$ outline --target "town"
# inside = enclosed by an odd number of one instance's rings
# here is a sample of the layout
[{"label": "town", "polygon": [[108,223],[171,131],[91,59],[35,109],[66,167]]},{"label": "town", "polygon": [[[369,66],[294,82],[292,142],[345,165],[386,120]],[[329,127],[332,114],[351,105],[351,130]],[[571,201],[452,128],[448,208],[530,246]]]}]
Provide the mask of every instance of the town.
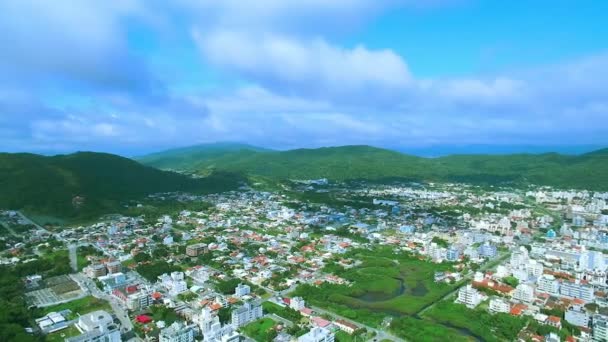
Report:
[{"label": "town", "polygon": [[215,194],[160,193],[126,205],[129,214],[107,215],[95,221],[70,226],[59,223],[42,225],[22,211],[2,211],[0,217],[1,264],[13,267],[22,285],[28,309],[35,316],[27,333],[42,335],[49,341],[136,341],[185,342],[198,341],[319,342],[386,341],[608,341],[608,286],[606,253],[608,249],[608,193],[530,186],[526,189],[446,183],[411,183],[331,182],[325,179],[293,181],[269,191],[243,185],[239,190]]}]

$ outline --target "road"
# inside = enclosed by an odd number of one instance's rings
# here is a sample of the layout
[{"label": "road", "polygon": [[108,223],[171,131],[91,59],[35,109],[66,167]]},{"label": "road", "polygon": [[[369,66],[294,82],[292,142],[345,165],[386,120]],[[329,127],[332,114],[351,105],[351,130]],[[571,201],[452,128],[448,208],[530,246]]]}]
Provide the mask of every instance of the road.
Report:
[{"label": "road", "polygon": [[108,302],[112,308],[118,319],[121,323],[122,327],[122,333],[124,333],[133,330],[133,325],[129,317],[127,312],[120,302],[115,297],[104,292],[98,289],[95,283],[90,279],[79,273],[73,275],[75,280],[90,292],[92,296],[104,300]]}]

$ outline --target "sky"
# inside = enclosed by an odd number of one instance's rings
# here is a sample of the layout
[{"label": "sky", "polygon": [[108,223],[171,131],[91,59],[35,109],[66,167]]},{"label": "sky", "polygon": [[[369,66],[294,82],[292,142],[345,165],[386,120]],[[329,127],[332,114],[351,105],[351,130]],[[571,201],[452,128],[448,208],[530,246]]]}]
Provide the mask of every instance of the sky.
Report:
[{"label": "sky", "polygon": [[467,146],[482,146],[484,151],[582,150],[608,146],[608,48],[607,1],[395,0],[175,0],[67,1],[22,0],[0,2],[0,151],[16,152],[59,153],[88,150],[134,155],[175,147],[222,141],[236,141],[277,149],[363,144],[409,151],[467,150]]}]

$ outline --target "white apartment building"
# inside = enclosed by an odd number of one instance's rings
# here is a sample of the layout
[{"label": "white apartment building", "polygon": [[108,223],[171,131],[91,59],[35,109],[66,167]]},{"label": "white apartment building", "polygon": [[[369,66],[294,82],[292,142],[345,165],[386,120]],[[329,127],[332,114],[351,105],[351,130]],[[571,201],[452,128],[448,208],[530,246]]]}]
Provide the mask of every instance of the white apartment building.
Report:
[{"label": "white apartment building", "polygon": [[250,294],[250,286],[245,284],[240,283],[235,289],[235,297],[239,298]]},{"label": "white apartment building", "polygon": [[529,303],[533,301],[534,299],[534,288],[531,286],[527,284],[519,284],[516,288],[513,294],[513,299],[523,302]]},{"label": "white apartment building", "polygon": [[590,318],[586,311],[581,305],[576,305],[569,308],[568,309],[565,314],[565,320],[569,323],[581,327],[588,327]]},{"label": "white apartment building", "polygon": [[472,308],[476,307],[482,300],[482,296],[479,291],[474,288],[470,284],[466,286],[459,289],[457,303],[465,304],[467,307]]},{"label": "white apartment building", "polygon": [[161,330],[159,337],[159,342],[194,342],[194,326],[187,326],[179,322],[175,322],[168,327]]},{"label": "white apartment building", "polygon": [[184,278],[184,272],[172,272],[170,275],[166,274],[159,276],[159,280],[164,287],[168,290],[171,296],[176,296],[186,291],[187,291],[187,284]]},{"label": "white apartment building", "polygon": [[108,312],[99,310],[80,316],[75,326],[83,334],[73,337],[67,338],[66,341],[71,342],[99,341],[110,342],[122,342],[119,328],[113,321],[112,317]]},{"label": "white apartment building", "polygon": [[303,309],[305,306],[305,301],[303,298],[299,297],[292,297],[290,301],[290,308],[291,308],[297,311]]},{"label": "white apartment building", "polygon": [[553,275],[548,275],[546,274],[541,276],[538,280],[537,285],[537,289],[538,291],[556,295],[559,294],[559,289],[560,285]]},{"label": "white apartment building", "polygon": [[535,260],[529,260],[524,266],[529,278],[530,277],[536,279],[542,276],[543,275],[544,267],[543,265]]},{"label": "white apartment building", "polygon": [[568,282],[563,282],[560,287],[560,295],[573,298],[578,298],[583,300],[589,302],[593,301],[595,297],[594,292],[592,287],[578,283]]},{"label": "white apartment building", "polygon": [[134,311],[145,309],[153,303],[152,292],[151,290],[142,288],[138,291],[134,293],[127,296],[126,303],[128,309]]},{"label": "white apartment building", "polygon": [[334,333],[329,330],[325,328],[318,327],[314,327],[307,333],[303,335],[298,338],[298,342],[334,342]]},{"label": "white apartment building", "polygon": [[250,301],[252,302],[247,302],[242,306],[238,308],[232,312],[231,323],[236,327],[240,327],[250,322],[258,319],[263,316],[263,312],[261,302],[257,301]]},{"label": "white apartment building", "polygon": [[592,322],[592,333],[594,342],[608,342],[608,317],[603,315],[594,315]]},{"label": "white apartment building", "polygon": [[505,300],[501,298],[494,298],[490,300],[489,305],[489,311],[492,313],[508,313],[510,310],[510,304]]}]

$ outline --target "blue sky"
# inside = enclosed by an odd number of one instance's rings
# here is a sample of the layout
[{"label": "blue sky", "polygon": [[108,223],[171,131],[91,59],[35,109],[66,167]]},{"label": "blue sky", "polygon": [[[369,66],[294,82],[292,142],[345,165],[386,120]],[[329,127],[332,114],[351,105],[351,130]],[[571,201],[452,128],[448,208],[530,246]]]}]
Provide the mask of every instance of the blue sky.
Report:
[{"label": "blue sky", "polygon": [[241,0],[111,1],[48,1],[24,0],[0,2],[0,150],[48,153],[94,150],[133,155],[171,147],[218,141],[238,141],[279,149],[365,143],[408,151],[467,151],[466,146],[483,146],[482,151],[539,151],[553,149],[575,151],[608,145],[608,27],[602,19],[608,11],[608,1],[345,0]]}]

